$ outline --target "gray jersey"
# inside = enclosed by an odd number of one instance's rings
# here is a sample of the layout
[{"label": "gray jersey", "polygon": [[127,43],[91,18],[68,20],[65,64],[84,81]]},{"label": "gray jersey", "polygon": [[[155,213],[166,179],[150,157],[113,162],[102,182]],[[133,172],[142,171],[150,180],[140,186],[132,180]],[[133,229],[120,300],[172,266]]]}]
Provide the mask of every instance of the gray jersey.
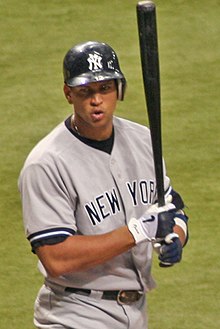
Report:
[{"label": "gray jersey", "polygon": [[[148,128],[126,120],[114,117],[114,127],[115,137],[111,155],[87,145],[74,136],[66,127],[64,123],[60,124],[35,147],[29,155],[21,172],[19,180],[19,187],[22,197],[24,225],[27,237],[31,242],[47,238],[47,237],[68,236],[76,234],[85,235],[94,235],[101,234],[111,231],[127,224],[131,217],[139,218],[156,199],[156,187],[150,135]],[[47,280],[64,286],[103,290],[140,289],[149,290],[155,285],[150,273],[152,258],[152,247],[150,243],[141,243],[128,252],[122,254],[103,264],[83,272],[70,273],[57,278],[47,278]],[[165,190],[168,190],[170,182],[169,177],[164,176]],[[42,268],[42,273],[47,276],[46,272]]]}]

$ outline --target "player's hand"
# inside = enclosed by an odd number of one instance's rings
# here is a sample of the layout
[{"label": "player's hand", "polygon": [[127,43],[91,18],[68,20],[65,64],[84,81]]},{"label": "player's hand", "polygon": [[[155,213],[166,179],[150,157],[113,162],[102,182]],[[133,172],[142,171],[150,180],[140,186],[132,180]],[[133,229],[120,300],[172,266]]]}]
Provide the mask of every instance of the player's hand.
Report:
[{"label": "player's hand", "polygon": [[159,266],[162,267],[169,267],[174,265],[175,264],[180,262],[182,257],[182,248],[183,248],[179,238],[177,234],[173,233],[173,234],[168,235],[165,239],[161,244],[158,244],[158,243],[154,245],[154,249],[155,247],[159,253],[158,260],[159,258]]},{"label": "player's hand", "polygon": [[[170,209],[170,205],[169,204],[169,209],[164,211],[161,211],[158,215],[158,224],[156,233],[155,237],[157,241],[163,240],[163,239],[171,233],[173,232],[173,228],[175,225],[174,216],[175,218],[174,211],[170,211],[174,209],[175,208]],[[165,207],[161,207],[157,209],[164,208]]]},{"label": "player's hand", "polygon": [[132,218],[128,225],[129,230],[134,237],[136,244],[143,241],[150,241],[161,240],[165,238],[169,234],[173,232],[173,228],[175,224],[174,219],[174,214],[175,206],[171,202],[172,199],[168,198],[170,199],[166,199],[166,204],[160,208],[157,204],[150,206],[143,216],[138,219]]}]

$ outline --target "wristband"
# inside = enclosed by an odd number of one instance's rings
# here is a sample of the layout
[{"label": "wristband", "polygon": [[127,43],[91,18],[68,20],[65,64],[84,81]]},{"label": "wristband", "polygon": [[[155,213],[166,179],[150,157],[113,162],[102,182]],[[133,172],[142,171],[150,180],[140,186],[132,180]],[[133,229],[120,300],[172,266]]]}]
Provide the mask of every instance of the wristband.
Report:
[{"label": "wristband", "polygon": [[177,217],[175,217],[174,220],[175,224],[180,227],[183,231],[185,235],[186,238],[187,236],[187,226],[185,222],[181,218]]}]

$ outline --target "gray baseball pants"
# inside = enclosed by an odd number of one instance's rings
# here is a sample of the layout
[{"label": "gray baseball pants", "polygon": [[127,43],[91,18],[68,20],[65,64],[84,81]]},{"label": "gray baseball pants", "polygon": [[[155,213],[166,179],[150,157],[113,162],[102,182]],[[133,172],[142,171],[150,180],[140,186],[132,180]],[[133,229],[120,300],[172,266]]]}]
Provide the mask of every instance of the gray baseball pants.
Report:
[{"label": "gray baseball pants", "polygon": [[35,302],[34,323],[37,328],[42,329],[147,329],[146,302],[146,296],[141,297],[140,300],[130,305],[119,305],[117,301],[101,299],[101,292],[94,291],[89,297],[64,291],[64,288],[56,289],[43,285],[39,292]]}]

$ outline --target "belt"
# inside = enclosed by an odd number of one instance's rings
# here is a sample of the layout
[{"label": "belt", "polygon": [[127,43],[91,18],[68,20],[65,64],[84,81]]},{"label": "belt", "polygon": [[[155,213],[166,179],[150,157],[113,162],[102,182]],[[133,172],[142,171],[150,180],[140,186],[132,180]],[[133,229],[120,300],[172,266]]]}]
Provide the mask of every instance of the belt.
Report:
[{"label": "belt", "polygon": [[[113,300],[117,301],[120,305],[124,304],[128,305],[133,303],[137,301],[143,296],[143,292],[135,290],[118,290],[116,291],[103,291],[102,294],[101,299],[109,300]],[[82,295],[86,296],[90,296],[91,292],[92,291],[88,289],[74,288],[70,287],[66,287],[65,290],[65,291]]]}]

